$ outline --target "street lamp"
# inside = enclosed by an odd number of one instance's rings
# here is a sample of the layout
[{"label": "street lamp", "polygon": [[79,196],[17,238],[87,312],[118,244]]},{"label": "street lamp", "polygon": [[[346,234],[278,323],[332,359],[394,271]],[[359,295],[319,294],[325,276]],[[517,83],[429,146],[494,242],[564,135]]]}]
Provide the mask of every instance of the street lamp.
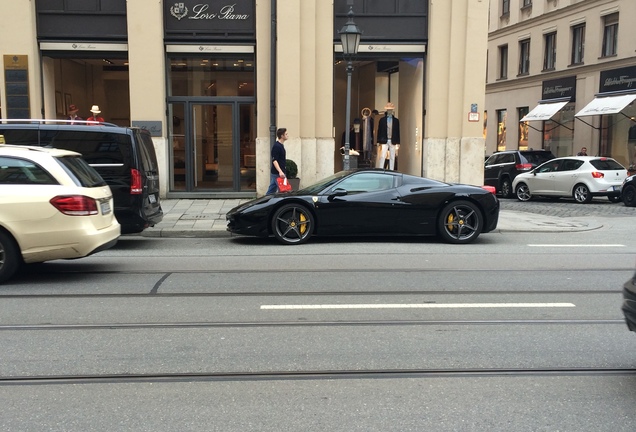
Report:
[{"label": "street lamp", "polygon": [[355,54],[357,54],[362,32],[356,25],[353,20],[353,8],[352,1],[350,0],[349,4],[348,21],[339,32],[343,50],[343,54],[347,62],[347,66],[346,70],[347,74],[346,114],[345,139],[344,170],[350,170],[350,122],[351,100],[351,79],[353,68],[352,59]]}]

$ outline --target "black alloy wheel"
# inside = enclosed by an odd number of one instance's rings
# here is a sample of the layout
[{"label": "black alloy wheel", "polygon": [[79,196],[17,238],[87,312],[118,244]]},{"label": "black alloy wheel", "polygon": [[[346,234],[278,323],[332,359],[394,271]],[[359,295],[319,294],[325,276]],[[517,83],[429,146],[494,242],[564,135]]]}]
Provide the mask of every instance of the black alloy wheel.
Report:
[{"label": "black alloy wheel", "polygon": [[462,200],[449,203],[441,210],[438,222],[438,232],[442,239],[448,243],[461,244],[469,243],[473,241],[480,235],[483,225],[482,215],[478,207],[471,202]]},{"label": "black alloy wheel", "polygon": [[636,207],[636,186],[630,184],[624,186],[621,193],[621,197],[624,204],[629,207]]},{"label": "black alloy wheel", "polygon": [[11,278],[18,269],[21,262],[21,258],[18,247],[13,239],[7,234],[1,231],[0,232],[0,283],[1,283]]},{"label": "black alloy wheel", "polygon": [[572,196],[577,203],[589,203],[592,199],[592,195],[587,186],[583,184],[578,184],[574,187]]},{"label": "black alloy wheel", "polygon": [[272,231],[276,239],[281,243],[285,245],[302,244],[306,242],[312,234],[314,229],[314,218],[312,213],[304,206],[300,204],[287,204],[276,210],[272,219]]},{"label": "black alloy wheel", "polygon": [[532,195],[528,186],[524,183],[519,183],[516,188],[515,192],[518,200],[524,202],[529,201],[532,199]]},{"label": "black alloy wheel", "polygon": [[512,191],[512,186],[511,182],[509,178],[503,178],[501,182],[500,190],[501,192],[501,196],[504,198],[511,198],[513,194]]}]

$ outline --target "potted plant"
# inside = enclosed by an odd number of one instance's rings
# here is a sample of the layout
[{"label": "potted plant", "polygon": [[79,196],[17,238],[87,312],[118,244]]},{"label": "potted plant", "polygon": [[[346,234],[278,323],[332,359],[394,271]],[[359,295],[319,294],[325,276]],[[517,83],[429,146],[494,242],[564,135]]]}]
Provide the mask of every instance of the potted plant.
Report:
[{"label": "potted plant", "polygon": [[286,175],[294,191],[299,190],[300,179],[297,177],[298,173],[298,169],[297,165],[294,161],[290,159],[286,159]]}]

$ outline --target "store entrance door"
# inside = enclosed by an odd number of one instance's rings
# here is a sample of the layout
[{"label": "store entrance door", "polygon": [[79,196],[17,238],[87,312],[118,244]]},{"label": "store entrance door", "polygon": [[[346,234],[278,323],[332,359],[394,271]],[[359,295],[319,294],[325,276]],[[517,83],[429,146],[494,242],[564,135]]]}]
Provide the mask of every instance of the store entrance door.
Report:
[{"label": "store entrance door", "polygon": [[252,129],[253,121],[252,115],[254,108],[253,104],[236,101],[230,102],[214,103],[194,101],[179,102],[171,103],[172,123],[170,136],[172,144],[172,165],[171,187],[172,191],[195,192],[223,192],[256,191],[255,148]]}]

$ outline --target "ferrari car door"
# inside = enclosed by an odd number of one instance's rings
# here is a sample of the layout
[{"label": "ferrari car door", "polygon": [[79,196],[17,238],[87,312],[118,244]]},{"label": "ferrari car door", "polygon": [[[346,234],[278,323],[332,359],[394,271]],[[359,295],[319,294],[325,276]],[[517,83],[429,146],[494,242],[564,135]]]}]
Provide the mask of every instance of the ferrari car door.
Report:
[{"label": "ferrari car door", "polygon": [[320,202],[316,205],[318,217],[317,228],[320,235],[371,234],[393,233],[398,231],[398,199],[399,195],[395,187],[399,176],[383,172],[359,172],[346,177],[340,182],[334,185],[320,197]]}]

